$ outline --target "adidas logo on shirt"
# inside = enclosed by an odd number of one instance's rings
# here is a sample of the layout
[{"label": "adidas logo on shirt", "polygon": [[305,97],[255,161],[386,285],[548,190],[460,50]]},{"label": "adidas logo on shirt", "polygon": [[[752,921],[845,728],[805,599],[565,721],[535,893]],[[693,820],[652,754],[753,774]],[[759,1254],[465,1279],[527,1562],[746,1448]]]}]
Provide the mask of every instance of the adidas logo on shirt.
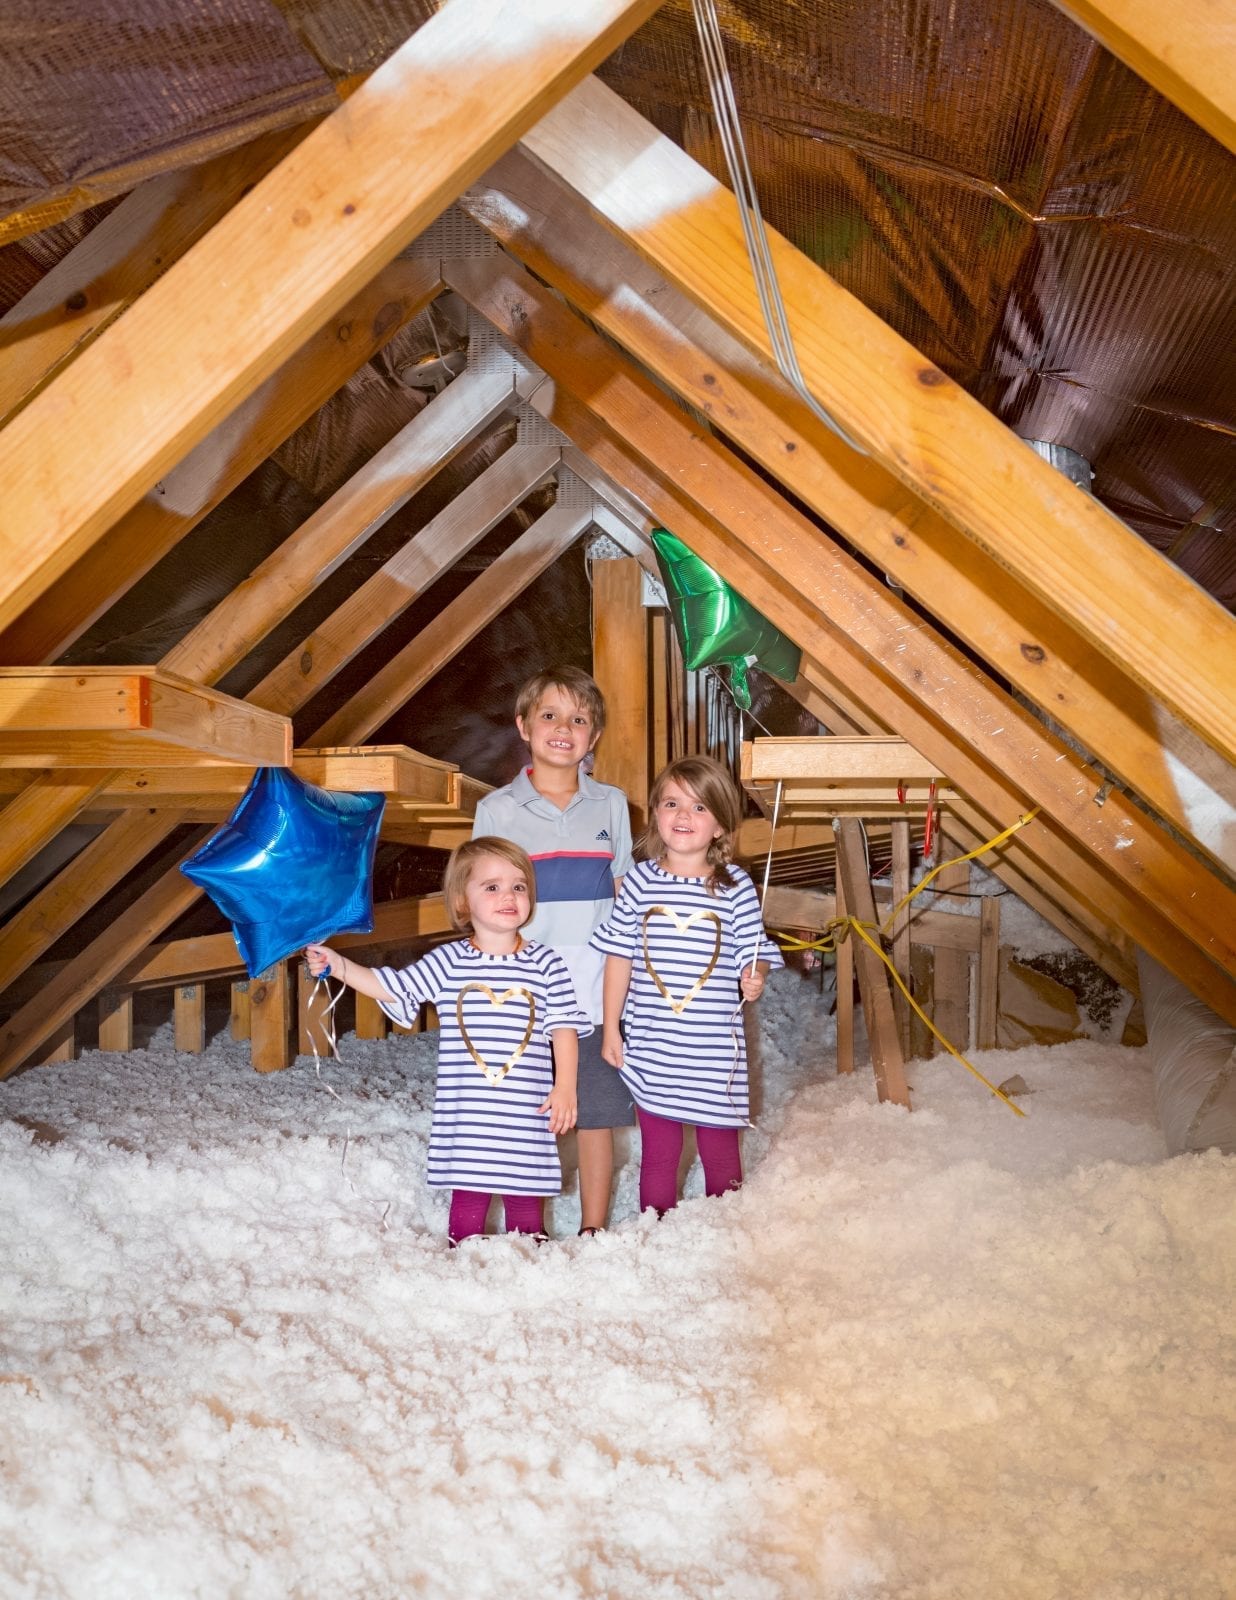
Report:
[{"label": "adidas logo on shirt", "polygon": [[597,834],[596,839],[599,841],[610,841],[610,836],[607,829],[603,829]]}]

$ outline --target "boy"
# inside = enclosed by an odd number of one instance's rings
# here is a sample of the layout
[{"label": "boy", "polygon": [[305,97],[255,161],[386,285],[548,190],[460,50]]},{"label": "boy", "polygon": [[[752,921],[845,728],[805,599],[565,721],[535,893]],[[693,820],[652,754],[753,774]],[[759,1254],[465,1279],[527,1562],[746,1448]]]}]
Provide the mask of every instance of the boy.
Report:
[{"label": "boy", "polygon": [[623,876],[632,865],[630,824],[626,797],[618,788],[594,781],[580,766],[604,730],[604,700],[594,679],[576,667],[557,667],[541,671],[524,684],[516,700],[516,726],[531,751],[531,763],[512,782],[480,800],[472,836],[495,835],[522,846],[532,860],[536,879],[536,911],[524,934],[551,946],[567,964],[581,1008],[598,1024],[595,1032],[580,1039],[577,1136],[582,1235],[592,1235],[606,1226],[613,1173],[613,1127],[634,1125],[633,1104],[620,1076],[600,1055],[604,955],[587,947],[593,931],[609,918]]}]

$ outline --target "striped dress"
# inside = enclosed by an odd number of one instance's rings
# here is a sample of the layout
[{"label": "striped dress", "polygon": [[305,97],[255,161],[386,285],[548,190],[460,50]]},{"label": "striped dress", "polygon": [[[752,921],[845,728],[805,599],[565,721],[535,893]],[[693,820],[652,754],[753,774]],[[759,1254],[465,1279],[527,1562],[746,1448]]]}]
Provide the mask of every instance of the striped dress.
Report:
[{"label": "striped dress", "polygon": [[594,1026],[578,1005],[565,964],[549,946],[528,942],[512,956],[486,955],[466,940],[438,946],[408,969],[374,968],[376,977],[393,1000],[382,1009],[400,1025],[412,1026],[424,1001],[437,1007],[440,1029],[435,1100],[428,1157],[428,1184],[433,1187],[502,1194],[546,1196],[560,1194],[562,1181],[556,1139],[549,1129],[547,1112],[537,1111],[553,1087],[551,1033],[563,1027],[590,1034]]},{"label": "striped dress", "polygon": [[634,866],[625,878],[613,915],[592,937],[594,949],[633,961],[631,982],[624,1012],[625,1038],[623,1076],[638,1106],[664,1118],[703,1126],[742,1127],[749,1121],[749,1088],[742,1014],[734,1016],[740,1001],[739,979],[759,939],[758,958],[773,969],[784,964],[779,950],[763,931],[757,893],[747,873],[734,866],[735,888],[709,893],[707,878],[676,877],[647,860]]}]

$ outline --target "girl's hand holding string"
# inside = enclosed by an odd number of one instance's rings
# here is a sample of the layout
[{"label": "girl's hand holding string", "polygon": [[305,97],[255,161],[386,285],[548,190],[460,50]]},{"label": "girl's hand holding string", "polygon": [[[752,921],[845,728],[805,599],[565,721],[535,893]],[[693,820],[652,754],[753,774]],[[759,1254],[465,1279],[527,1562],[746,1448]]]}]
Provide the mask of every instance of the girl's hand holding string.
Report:
[{"label": "girl's hand holding string", "polygon": [[740,979],[740,988],[744,1001],[751,1002],[757,1001],[761,996],[765,986],[764,974],[756,967],[744,971]]},{"label": "girl's hand holding string", "polygon": [[342,981],[344,959],[330,947],[318,944],[310,944],[305,947],[305,955],[311,976],[317,978],[325,975],[334,977]]},{"label": "girl's hand holding string", "polygon": [[549,1130],[555,1134],[562,1134],[571,1130],[575,1125],[577,1117],[577,1098],[574,1091],[556,1085],[547,1098],[538,1108],[538,1112],[549,1112]]}]

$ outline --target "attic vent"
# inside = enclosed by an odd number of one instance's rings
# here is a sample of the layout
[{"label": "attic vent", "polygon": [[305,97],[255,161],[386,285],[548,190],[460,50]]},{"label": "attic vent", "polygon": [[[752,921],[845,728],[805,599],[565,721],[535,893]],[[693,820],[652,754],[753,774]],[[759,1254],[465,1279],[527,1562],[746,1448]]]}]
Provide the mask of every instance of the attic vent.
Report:
[{"label": "attic vent", "polygon": [[1066,446],[1037,440],[1025,440],[1032,450],[1055,467],[1080,488],[1089,494],[1093,492],[1091,487],[1094,474],[1087,459]]}]

